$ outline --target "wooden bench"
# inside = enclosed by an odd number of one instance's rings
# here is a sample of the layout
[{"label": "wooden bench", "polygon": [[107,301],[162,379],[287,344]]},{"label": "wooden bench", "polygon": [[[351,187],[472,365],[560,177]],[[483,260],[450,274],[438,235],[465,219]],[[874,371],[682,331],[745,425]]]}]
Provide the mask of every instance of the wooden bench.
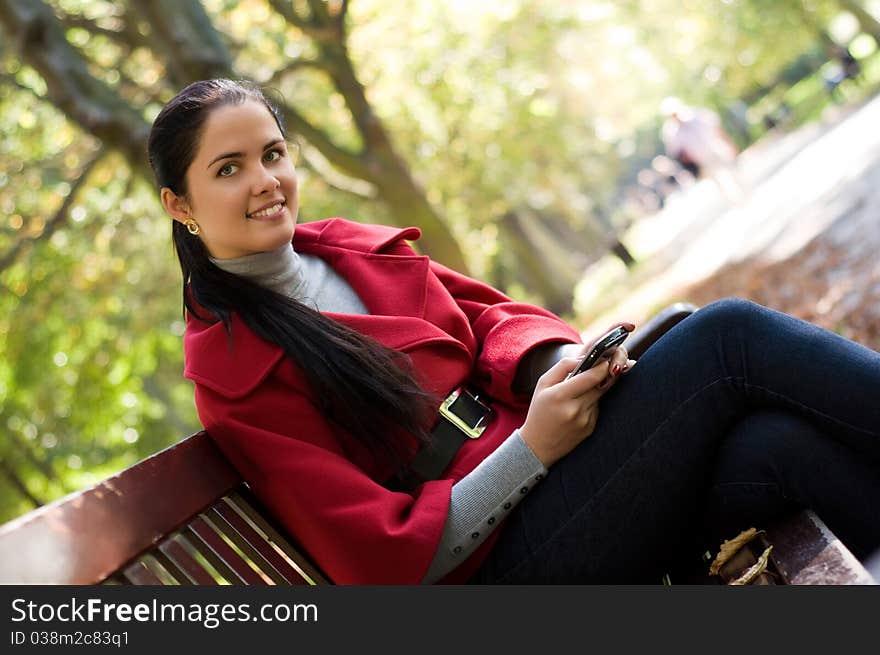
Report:
[{"label": "wooden bench", "polygon": [[237,471],[226,460],[205,432],[199,432],[84,491],[80,491],[33,511],[0,527],[0,579],[3,583],[70,584],[324,584],[327,579],[297,550],[261,509]]},{"label": "wooden bench", "polygon": [[[331,583],[292,538],[284,532],[262,508],[236,470],[226,460],[205,432],[199,432],[90,488],[72,494],[0,526],[0,584],[124,584],[145,585],[188,584],[324,584]],[[769,528],[765,537],[773,544],[772,565],[780,584],[877,584],[867,571],[812,512],[800,512]],[[677,304],[665,310],[640,328],[640,339],[633,338],[629,350],[636,358],[661,334],[688,315],[695,307]]]}]

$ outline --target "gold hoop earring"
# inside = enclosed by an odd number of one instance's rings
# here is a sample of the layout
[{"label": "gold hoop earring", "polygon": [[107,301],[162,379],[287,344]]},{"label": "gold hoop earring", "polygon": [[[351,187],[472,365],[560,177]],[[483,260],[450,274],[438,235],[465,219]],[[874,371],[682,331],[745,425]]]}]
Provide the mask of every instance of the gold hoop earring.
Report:
[{"label": "gold hoop earring", "polygon": [[189,233],[193,235],[198,235],[200,232],[200,227],[192,218],[185,220],[184,224]]}]

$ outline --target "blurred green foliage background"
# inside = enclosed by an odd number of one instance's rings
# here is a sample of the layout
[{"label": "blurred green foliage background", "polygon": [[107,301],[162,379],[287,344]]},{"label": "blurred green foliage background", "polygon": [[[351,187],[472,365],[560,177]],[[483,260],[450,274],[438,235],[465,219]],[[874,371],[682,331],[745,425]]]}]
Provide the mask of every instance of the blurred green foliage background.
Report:
[{"label": "blurred green foliage background", "polygon": [[571,292],[586,267],[617,245],[616,236],[640,214],[627,198],[638,173],[660,152],[658,106],[668,94],[715,109],[741,147],[758,141],[783,108],[786,129],[816,119],[831,100],[823,82],[833,62],[834,44],[845,46],[861,61],[865,77],[859,87],[843,88],[853,99],[875,92],[880,73],[875,54],[880,35],[878,0],[521,0],[420,2],[288,0],[0,0],[0,509],[0,522],[97,481],[198,430],[190,384],[182,378],[180,277],[170,242],[170,221],[163,213],[144,157],[149,123],[165,101],[188,82],[211,76],[246,77],[274,88],[284,106],[291,137],[301,145],[301,221],[341,215],[360,221],[422,226],[422,249],[441,261],[500,286],[513,296],[545,305],[577,323]]}]

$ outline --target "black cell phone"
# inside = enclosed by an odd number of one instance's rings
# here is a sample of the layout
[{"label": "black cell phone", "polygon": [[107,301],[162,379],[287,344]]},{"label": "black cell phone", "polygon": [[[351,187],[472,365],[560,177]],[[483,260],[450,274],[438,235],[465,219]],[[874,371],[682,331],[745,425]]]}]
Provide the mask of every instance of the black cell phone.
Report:
[{"label": "black cell phone", "polygon": [[620,326],[611,330],[597,340],[585,358],[576,369],[571,372],[565,379],[569,379],[590,369],[603,359],[610,357],[614,349],[621,344],[626,339],[630,332],[624,327]]}]

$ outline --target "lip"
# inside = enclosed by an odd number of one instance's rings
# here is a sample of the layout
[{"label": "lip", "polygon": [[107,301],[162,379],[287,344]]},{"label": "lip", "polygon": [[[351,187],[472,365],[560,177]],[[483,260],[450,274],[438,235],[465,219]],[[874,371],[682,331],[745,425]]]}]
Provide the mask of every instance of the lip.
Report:
[{"label": "lip", "polygon": [[[286,206],[286,201],[283,199],[275,199],[267,203],[247,214],[246,217],[253,220],[272,220],[278,217],[284,210]],[[282,205],[277,212],[264,216],[253,216],[258,212],[262,211],[278,204]]]}]

